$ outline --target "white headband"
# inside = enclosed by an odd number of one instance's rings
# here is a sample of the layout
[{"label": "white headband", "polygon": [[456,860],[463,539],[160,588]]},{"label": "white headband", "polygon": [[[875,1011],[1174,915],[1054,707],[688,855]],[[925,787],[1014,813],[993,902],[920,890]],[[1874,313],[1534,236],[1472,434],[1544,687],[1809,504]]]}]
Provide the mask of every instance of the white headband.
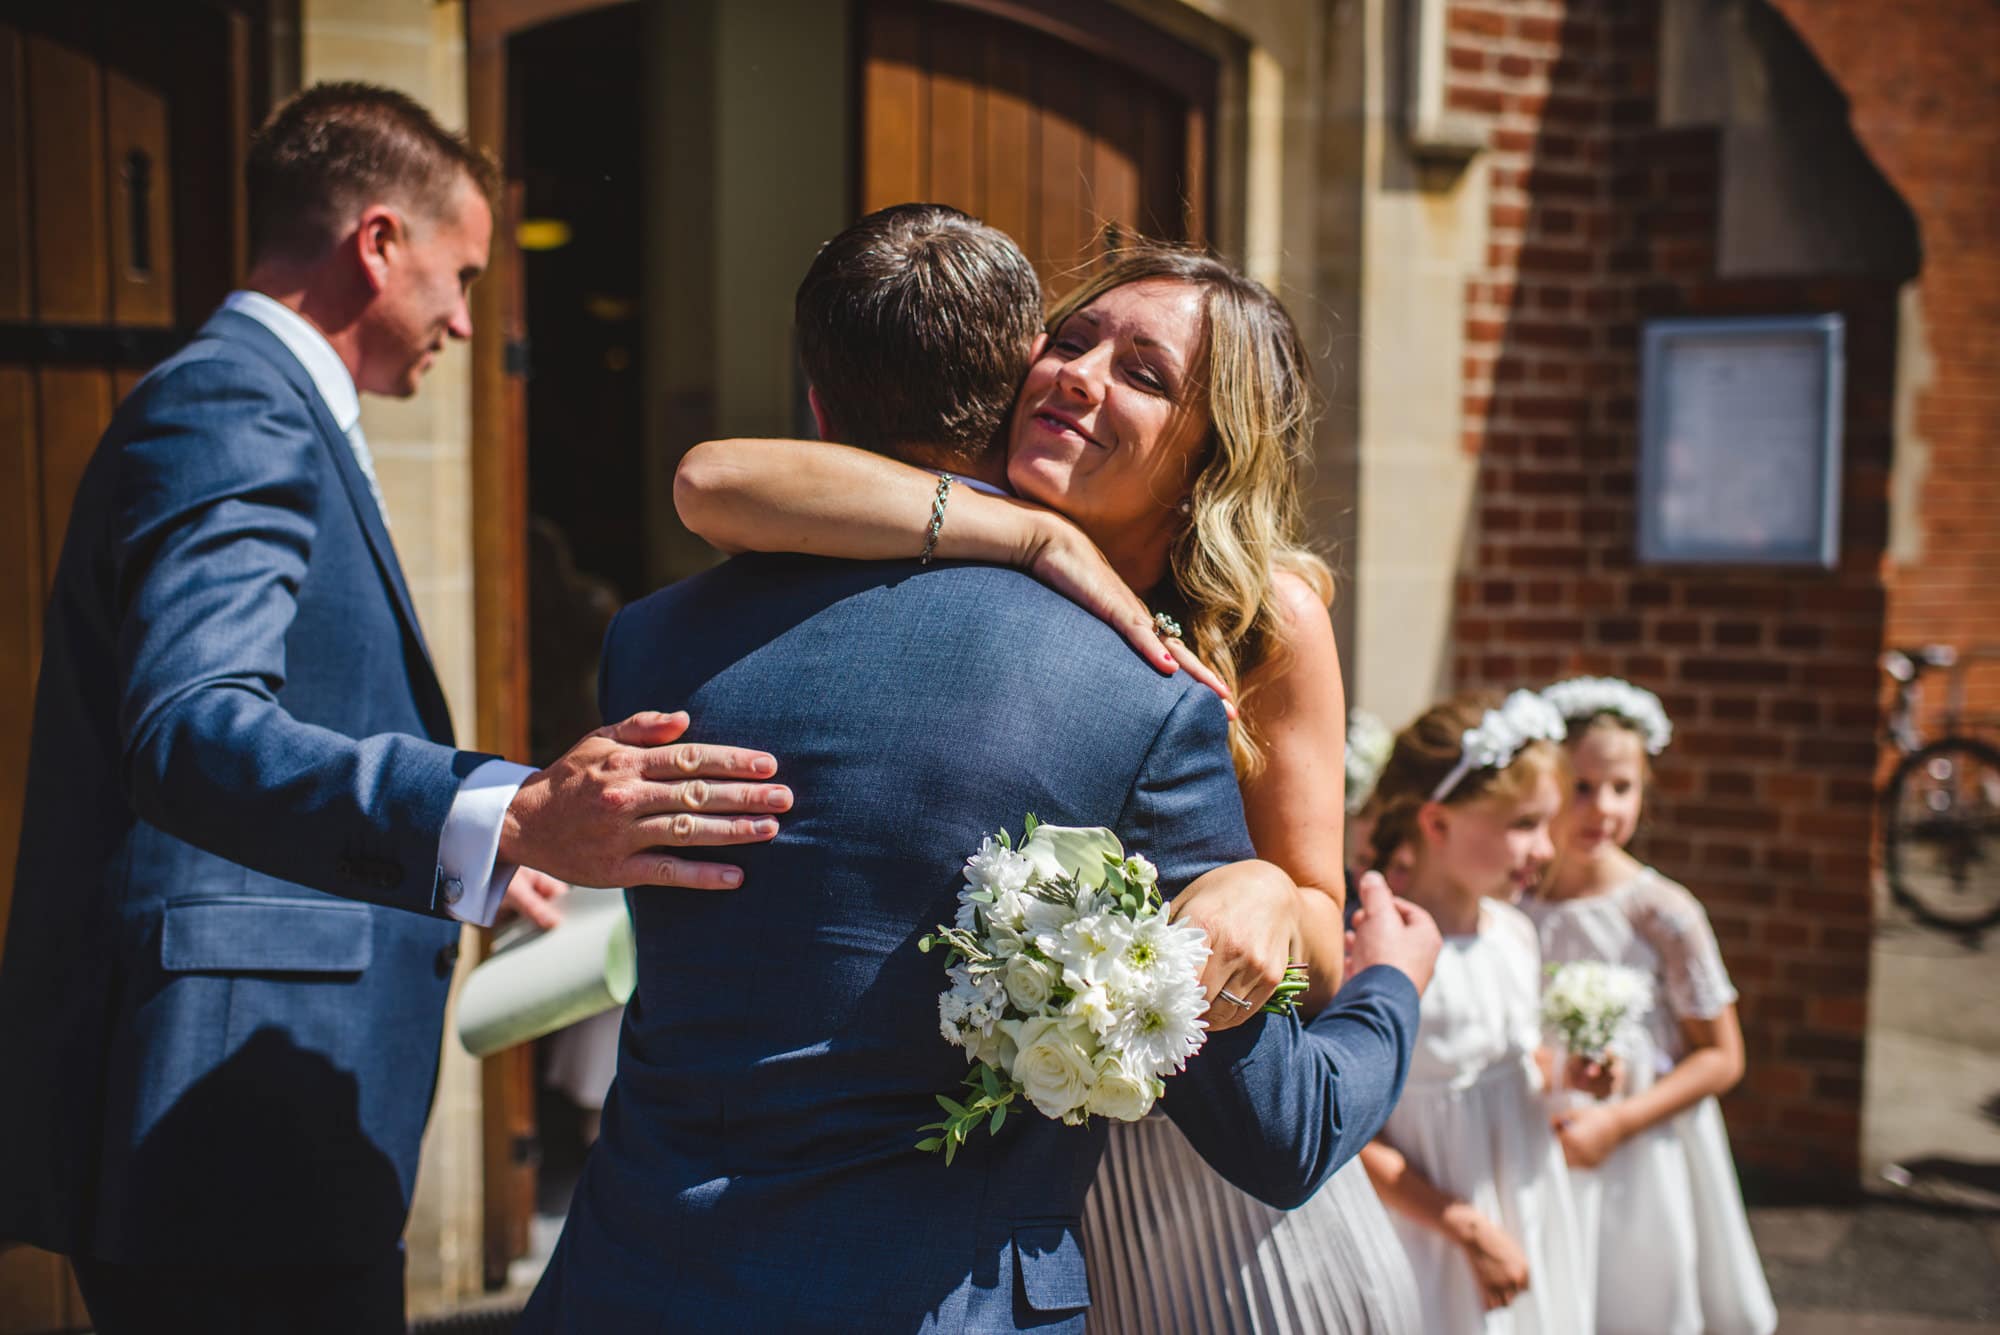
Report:
[{"label": "white headband", "polygon": [[1499,709],[1488,709],[1479,725],[1462,733],[1461,759],[1432,791],[1431,801],[1443,801],[1469,773],[1486,768],[1506,768],[1524,746],[1538,740],[1562,742],[1567,732],[1562,716],[1542,695],[1526,690],[1516,690],[1508,696]]},{"label": "white headband", "polygon": [[1665,750],[1672,738],[1672,726],[1657,695],[1622,679],[1603,677],[1577,677],[1553,684],[1542,691],[1542,697],[1568,722],[1584,721],[1608,714],[1630,724],[1639,731],[1648,754],[1656,757]]}]

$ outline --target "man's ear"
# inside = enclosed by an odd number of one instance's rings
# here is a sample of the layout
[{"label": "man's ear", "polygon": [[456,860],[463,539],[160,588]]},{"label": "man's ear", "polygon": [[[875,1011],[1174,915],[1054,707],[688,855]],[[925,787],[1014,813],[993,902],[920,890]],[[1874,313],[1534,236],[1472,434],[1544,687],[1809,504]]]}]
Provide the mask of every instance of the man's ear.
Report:
[{"label": "man's ear", "polygon": [[1050,341],[1050,334],[1045,330],[1036,334],[1030,345],[1027,361],[1031,364],[1040,357]]},{"label": "man's ear", "polygon": [[808,385],[808,401],[814,418],[817,437],[823,441],[832,442],[836,440],[829,417],[815,386]]},{"label": "man's ear", "polygon": [[379,293],[387,286],[388,272],[394,261],[396,249],[406,243],[405,224],[396,211],[383,205],[373,205],[365,210],[356,224],[354,242],[358,250],[358,260],[374,292]]}]

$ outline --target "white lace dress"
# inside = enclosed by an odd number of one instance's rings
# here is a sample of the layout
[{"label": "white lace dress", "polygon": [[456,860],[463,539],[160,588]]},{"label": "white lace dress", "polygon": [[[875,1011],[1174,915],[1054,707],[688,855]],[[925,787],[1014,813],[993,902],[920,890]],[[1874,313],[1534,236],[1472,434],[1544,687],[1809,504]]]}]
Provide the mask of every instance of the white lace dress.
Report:
[{"label": "white lace dress", "polygon": [[[1599,1304],[1596,1329],[1604,1335],[1767,1335],[1776,1328],[1776,1313],[1747,1220],[1719,1106],[1711,1096],[1621,1145],[1597,1171],[1574,1173],[1578,1197],[1597,1240]],[[1686,889],[1648,869],[1629,883],[1601,895],[1557,902],[1525,901],[1523,907],[1537,924],[1544,954],[1551,963],[1597,960],[1631,967],[1654,979],[1655,1004],[1621,1044],[1633,1093],[1648,1087],[1685,1055],[1680,1019],[1713,1019],[1737,999],[1702,906]]]},{"label": "white lace dress", "polygon": [[1486,1313],[1472,1267],[1458,1245],[1398,1214],[1391,1217],[1416,1273],[1426,1335],[1585,1335],[1591,1329],[1594,1267],[1573,1206],[1566,1167],[1552,1132],[1533,1055],[1539,1043],[1540,956],[1533,926],[1517,909],[1488,900],[1476,934],[1447,937],[1422,1009],[1411,1075],[1383,1136],[1432,1184],[1468,1202],[1507,1231],[1527,1255],[1530,1287],[1507,1307]]},{"label": "white lace dress", "polygon": [[1415,1281],[1388,1218],[1359,1160],[1345,1164],[1311,1200],[1294,1212],[1280,1212],[1231,1187],[1204,1163],[1167,1117],[1155,1114],[1135,1123],[1113,1123],[1107,1152],[1085,1204],[1084,1243],[1092,1300],[1087,1329],[1093,1335],[1176,1335],[1180,1332],[1223,1332],[1262,1335],[1403,1335],[1421,1330]]}]

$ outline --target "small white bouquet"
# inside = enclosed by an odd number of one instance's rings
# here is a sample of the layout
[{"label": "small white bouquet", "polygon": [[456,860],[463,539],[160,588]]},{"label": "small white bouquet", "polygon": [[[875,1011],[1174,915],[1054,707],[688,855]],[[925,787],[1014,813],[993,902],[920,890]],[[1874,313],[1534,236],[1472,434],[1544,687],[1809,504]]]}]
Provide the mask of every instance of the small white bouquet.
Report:
[{"label": "small white bouquet", "polygon": [[1651,1006],[1652,984],[1643,973],[1628,967],[1595,961],[1575,961],[1547,967],[1550,977],[1542,998],[1542,1024],[1558,1036],[1568,1053],[1595,1061],[1603,1061],[1626,1026],[1634,1022]]},{"label": "small white bouquet", "polygon": [[[925,1126],[919,1150],[944,1152],[947,1164],[981,1122],[996,1133],[1021,1096],[1045,1116],[1074,1126],[1094,1114],[1129,1122],[1144,1117],[1164,1089],[1164,1077],[1179,1070],[1204,1043],[1206,997],[1198,979],[1210,952],[1201,929],[1168,921],[1151,862],[1126,853],[1110,829],[1042,825],[1030,814],[1018,848],[1004,829],[968,858],[955,923],[921,939],[920,948],[945,947],[949,986],[939,997],[940,1028],[945,1040],[966,1050],[973,1065],[962,1098],[938,1095],[945,1119]],[[1304,973],[1294,970],[1267,1009],[1289,1009],[1305,986]]]}]

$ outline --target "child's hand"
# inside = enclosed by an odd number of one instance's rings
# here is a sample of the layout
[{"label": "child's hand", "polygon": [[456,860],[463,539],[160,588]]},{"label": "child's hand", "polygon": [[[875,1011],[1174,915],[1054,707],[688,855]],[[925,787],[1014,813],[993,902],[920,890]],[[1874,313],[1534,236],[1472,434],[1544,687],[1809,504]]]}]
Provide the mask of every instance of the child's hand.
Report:
[{"label": "child's hand", "polygon": [[1581,1169],[1597,1168],[1622,1143],[1624,1136],[1619,1114],[1613,1105],[1596,1105],[1567,1110],[1552,1121],[1569,1167]]},{"label": "child's hand", "polygon": [[1572,1053],[1567,1059],[1564,1078],[1567,1087],[1581,1091],[1597,1099],[1609,1099],[1623,1090],[1625,1067],[1621,1058],[1613,1053],[1600,1061]]},{"label": "child's hand", "polygon": [[1462,1204],[1454,1208],[1448,1222],[1451,1235],[1460,1245],[1473,1269],[1480,1288],[1485,1309],[1489,1311],[1508,1306],[1530,1286],[1529,1268],[1524,1252],[1511,1236],[1495,1222],[1469,1205]]}]

